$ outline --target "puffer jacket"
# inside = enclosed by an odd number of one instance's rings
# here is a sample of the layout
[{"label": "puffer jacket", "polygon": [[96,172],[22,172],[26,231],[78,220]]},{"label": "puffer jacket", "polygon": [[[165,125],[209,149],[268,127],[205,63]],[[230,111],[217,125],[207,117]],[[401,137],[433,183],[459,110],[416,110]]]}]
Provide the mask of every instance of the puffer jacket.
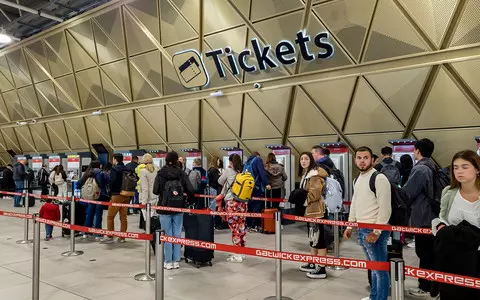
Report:
[{"label": "puffer jacket", "polygon": [[288,177],[285,171],[285,167],[281,164],[275,161],[273,161],[268,165],[270,166],[266,166],[266,171],[269,183],[272,189],[279,189],[284,187],[284,183],[288,178]]},{"label": "puffer jacket", "polygon": [[306,174],[302,177],[301,181],[300,186],[301,187],[308,191],[307,198],[305,202],[304,206],[306,206],[305,216],[315,218],[323,218],[325,213],[326,205],[323,197],[325,185],[325,179],[329,174],[322,168],[318,167],[311,170]]},{"label": "puffer jacket", "polygon": [[411,209],[410,226],[417,227],[431,227],[431,221],[438,216],[433,213],[429,199],[433,199],[434,193],[433,172],[436,168],[435,164],[431,158],[423,158],[413,167],[408,180],[403,187],[409,198],[409,205]]},{"label": "puffer jacket", "polygon": [[231,191],[231,187],[236,177],[237,173],[233,168],[229,167],[228,167],[223,172],[218,180],[218,182],[222,187],[221,193],[225,196],[224,200],[231,200],[233,199],[233,195]]},{"label": "puffer jacket", "polygon": [[[173,180],[177,180],[180,181],[183,187],[184,191],[187,195],[187,203],[191,204],[195,203],[195,199],[194,192],[192,185],[188,179],[186,174],[180,167],[171,165],[166,165],[159,170],[156,176],[153,189],[153,194],[158,195],[160,200],[162,199],[162,196],[166,182]],[[162,211],[157,211],[157,213],[165,215],[170,214],[176,214],[176,212]]]},{"label": "puffer jacket", "polygon": [[139,178],[140,186],[139,195],[139,199],[140,203],[144,204],[146,203],[150,203],[155,205],[158,201],[158,196],[153,193],[153,189],[156,176],[158,171],[158,167],[154,165],[154,170],[152,173],[145,168],[141,169]]}]

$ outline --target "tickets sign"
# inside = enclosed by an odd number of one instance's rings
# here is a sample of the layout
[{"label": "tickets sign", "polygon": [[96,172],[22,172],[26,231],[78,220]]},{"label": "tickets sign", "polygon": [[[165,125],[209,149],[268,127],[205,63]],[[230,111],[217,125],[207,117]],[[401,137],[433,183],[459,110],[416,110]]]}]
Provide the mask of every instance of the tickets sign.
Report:
[{"label": "tickets sign", "polygon": [[38,170],[42,168],[43,162],[43,158],[41,157],[32,157],[32,169]]},{"label": "tickets sign", "polygon": [[80,167],[80,156],[78,155],[68,155],[67,160],[67,169],[71,170],[72,169],[79,169]]},{"label": "tickets sign", "polygon": [[49,169],[51,170],[56,166],[61,164],[61,161],[60,156],[50,156],[49,159]]}]

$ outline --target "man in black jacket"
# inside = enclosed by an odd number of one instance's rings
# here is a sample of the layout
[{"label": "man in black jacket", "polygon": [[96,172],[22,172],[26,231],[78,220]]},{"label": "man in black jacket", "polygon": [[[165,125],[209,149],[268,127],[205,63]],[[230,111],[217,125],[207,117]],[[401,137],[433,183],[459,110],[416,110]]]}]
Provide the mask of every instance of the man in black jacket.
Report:
[{"label": "man in black jacket", "polygon": [[13,179],[13,165],[9,164],[8,164],[6,168],[3,171],[3,177],[5,185],[5,190],[10,192],[14,192],[15,190],[15,182]]},{"label": "man in black jacket", "polygon": [[[137,156],[133,156],[131,162],[125,165],[126,170],[130,172],[136,172],[136,168],[137,168],[139,164],[138,161],[139,161]],[[131,198],[130,203],[133,204],[139,204],[139,196],[137,188],[135,191],[135,195],[132,197]],[[128,214],[133,214],[131,213],[137,214],[141,211],[138,209],[128,209],[127,215]]]},{"label": "man in black jacket", "polygon": [[[123,155],[120,153],[118,153],[113,155],[113,167],[110,172],[110,183],[109,181],[111,196],[111,203],[115,203],[128,204],[130,200],[130,196],[124,196],[120,194],[122,187],[123,175],[126,170],[126,168],[123,162]],[[107,227],[109,231],[113,231],[115,228],[114,223],[114,219],[116,215],[120,212],[121,229],[119,230],[126,233],[128,224],[127,217],[127,207],[117,207],[111,206],[108,208],[107,221]],[[113,243],[113,237],[105,236],[101,243]],[[125,238],[119,238],[118,242],[122,243],[125,242]]]},{"label": "man in black jacket", "polygon": [[[15,182],[16,193],[23,193],[25,187],[24,183],[26,176],[26,170],[25,165],[27,164],[27,160],[23,160],[21,161],[16,163],[13,173],[13,179]],[[21,207],[21,204],[22,196],[18,195],[14,195],[14,207]]]}]

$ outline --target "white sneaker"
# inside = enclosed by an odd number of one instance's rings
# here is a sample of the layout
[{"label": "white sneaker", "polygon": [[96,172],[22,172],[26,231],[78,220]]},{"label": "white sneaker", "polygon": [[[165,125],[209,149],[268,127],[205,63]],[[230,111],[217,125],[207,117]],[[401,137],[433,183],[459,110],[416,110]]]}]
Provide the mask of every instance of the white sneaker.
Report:
[{"label": "white sneaker", "polygon": [[370,300],[370,297],[365,297],[360,300]]},{"label": "white sneaker", "polygon": [[244,258],[242,255],[236,254],[228,258],[227,259],[228,262],[232,262],[239,263],[243,262]]},{"label": "white sneaker", "polygon": [[118,238],[117,242],[120,243],[124,243],[127,241],[123,238]]},{"label": "white sneaker", "polygon": [[168,270],[172,270],[174,267],[172,263],[165,263],[164,266],[165,269]]},{"label": "white sneaker", "polygon": [[415,248],[415,241],[412,242],[408,244],[407,245],[408,248]]},{"label": "white sneaker", "polygon": [[174,262],[173,265],[173,269],[179,269],[179,262]]},{"label": "white sneaker", "polygon": [[410,288],[409,290],[409,294],[418,297],[429,297],[430,299],[430,293],[419,288]]},{"label": "white sneaker", "polygon": [[101,241],[102,244],[110,244],[114,242],[114,241],[113,237],[111,237],[105,236]]}]

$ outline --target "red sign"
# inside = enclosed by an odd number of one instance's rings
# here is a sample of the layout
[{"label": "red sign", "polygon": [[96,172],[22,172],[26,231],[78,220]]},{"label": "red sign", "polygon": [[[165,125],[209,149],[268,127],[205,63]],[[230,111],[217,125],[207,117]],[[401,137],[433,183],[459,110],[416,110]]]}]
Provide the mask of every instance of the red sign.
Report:
[{"label": "red sign", "polygon": [[397,152],[408,153],[413,153],[415,149],[414,145],[394,145],[393,148],[393,152],[399,153]]},{"label": "red sign", "polygon": [[291,151],[290,149],[281,149],[279,150],[273,150],[272,153],[276,155],[290,155]]}]

